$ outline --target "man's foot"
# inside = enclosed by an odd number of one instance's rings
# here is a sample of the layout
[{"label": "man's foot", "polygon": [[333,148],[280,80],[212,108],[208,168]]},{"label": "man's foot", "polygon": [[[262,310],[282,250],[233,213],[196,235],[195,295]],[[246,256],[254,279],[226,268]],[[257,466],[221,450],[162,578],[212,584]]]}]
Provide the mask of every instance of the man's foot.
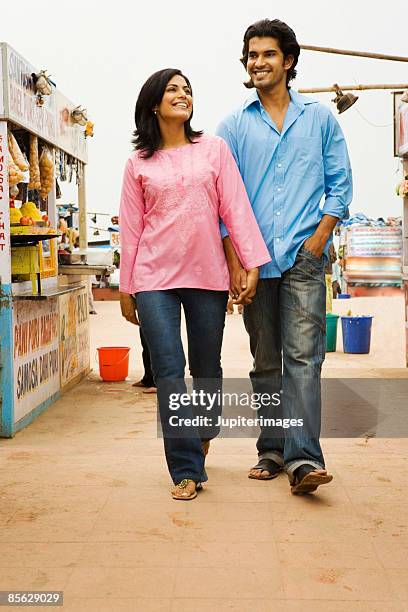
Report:
[{"label": "man's foot", "polygon": [[262,458],[255,467],[251,469],[247,477],[251,479],[264,480],[270,480],[278,476],[279,472],[282,471],[282,467],[280,466],[274,461],[268,458]]},{"label": "man's foot", "polygon": [[322,469],[317,469],[313,466],[305,464],[295,470],[294,475],[295,480],[291,487],[291,493],[297,495],[307,494],[315,491],[320,485],[329,483],[333,479],[332,475],[328,474],[326,470]]},{"label": "man's foot", "polygon": [[173,499],[178,500],[188,501],[197,498],[197,491],[202,489],[201,483],[196,484],[193,480],[189,479],[183,479],[179,484],[175,486],[171,493]]},{"label": "man's foot", "polygon": [[146,385],[143,381],[143,379],[139,381],[132,384],[133,387],[140,387],[145,388],[146,386]]},{"label": "man's foot", "polygon": [[157,393],[157,388],[153,386],[151,387],[146,387],[143,389],[142,390],[143,393],[148,394],[153,394]]}]

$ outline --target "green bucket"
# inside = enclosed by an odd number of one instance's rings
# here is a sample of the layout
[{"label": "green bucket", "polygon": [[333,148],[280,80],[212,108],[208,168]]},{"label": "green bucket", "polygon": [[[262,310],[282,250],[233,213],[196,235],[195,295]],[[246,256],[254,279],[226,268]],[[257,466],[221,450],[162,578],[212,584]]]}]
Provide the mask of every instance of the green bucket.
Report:
[{"label": "green bucket", "polygon": [[337,336],[337,327],[338,323],[339,315],[330,313],[326,313],[326,352],[336,352]]}]

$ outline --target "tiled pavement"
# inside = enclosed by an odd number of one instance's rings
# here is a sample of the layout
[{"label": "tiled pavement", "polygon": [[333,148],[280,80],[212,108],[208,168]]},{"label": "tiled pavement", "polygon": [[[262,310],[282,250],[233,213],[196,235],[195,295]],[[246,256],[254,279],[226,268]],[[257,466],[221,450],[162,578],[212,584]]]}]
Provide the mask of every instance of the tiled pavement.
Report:
[{"label": "tiled pavement", "polygon": [[247,469],[255,462],[253,439],[220,439],[213,442],[207,462],[209,482],[194,502],[175,502],[169,496],[169,481],[162,454],[162,443],[155,434],[155,399],[137,392],[130,383],[101,383],[95,372],[12,440],[0,440],[0,589],[64,590],[65,610],[72,612],[115,611],[204,611],[275,612],[408,611],[408,514],[406,505],[408,480],[408,441],[400,439],[323,439],[328,468],[334,475],[334,480],[312,497],[291,497],[285,475],[267,483],[247,479]]}]

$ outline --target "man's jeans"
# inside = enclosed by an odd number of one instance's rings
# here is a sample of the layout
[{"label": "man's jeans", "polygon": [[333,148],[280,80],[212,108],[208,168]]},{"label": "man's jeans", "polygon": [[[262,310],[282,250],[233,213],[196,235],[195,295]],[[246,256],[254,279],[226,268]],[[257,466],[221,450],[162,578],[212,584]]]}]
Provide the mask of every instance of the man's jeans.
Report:
[{"label": "man's jeans", "polygon": [[303,464],[310,464],[318,469],[325,468],[324,459],[320,445],[321,393],[320,381],[322,364],[325,356],[325,301],[324,256],[320,259],[302,247],[299,251],[293,267],[284,273],[281,278],[261,279],[253,303],[244,307],[244,323],[250,338],[250,347],[255,363],[250,374],[254,393],[281,393],[281,404],[278,409],[268,406],[259,410],[258,415],[267,418],[277,418],[304,419],[304,428],[289,428],[283,433],[263,426],[257,443],[259,459],[266,457],[285,467],[289,480],[293,483],[293,472]]},{"label": "man's jeans", "polygon": [[[137,309],[144,336],[149,348],[154,380],[157,386],[160,417],[163,431],[165,452],[168,468],[174,483],[178,484],[184,479],[191,479],[197,482],[208,480],[204,468],[204,456],[201,441],[214,437],[220,430],[212,428],[204,432],[190,426],[173,428],[168,420],[173,416],[190,419],[200,413],[200,408],[194,414],[192,405],[182,406],[175,412],[170,411],[169,400],[170,393],[182,394],[186,392],[184,378],[186,362],[181,337],[181,306],[183,306],[187,327],[189,368],[194,381],[194,388],[201,387],[204,380],[205,391],[220,392],[222,375],[221,362],[221,350],[228,292],[224,291],[215,291],[185,288],[156,291],[144,291],[136,294]],[[221,404],[217,404],[210,414],[216,421],[221,410]]]}]

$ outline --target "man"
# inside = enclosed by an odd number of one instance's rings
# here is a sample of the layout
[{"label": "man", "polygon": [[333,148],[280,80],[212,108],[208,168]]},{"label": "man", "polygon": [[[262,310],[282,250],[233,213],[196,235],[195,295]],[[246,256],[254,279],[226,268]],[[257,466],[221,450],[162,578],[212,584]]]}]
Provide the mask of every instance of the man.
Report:
[{"label": "man", "polygon": [[[346,144],[341,129],[328,108],[290,89],[289,83],[295,77],[300,48],[293,31],[282,21],[265,19],[250,26],[245,33],[242,62],[251,78],[245,86],[253,90],[244,104],[219,125],[218,134],[226,140],[237,162],[262,233],[272,258],[271,262],[261,267],[257,295],[244,307],[244,322],[249,336],[254,365],[250,375],[254,392],[281,392],[280,414],[271,405],[260,411],[258,416],[300,419],[304,426],[278,431],[263,425],[257,444],[259,463],[249,472],[249,477],[261,480],[273,479],[284,468],[288,475],[292,494],[310,493],[333,478],[327,473],[319,440],[321,405],[320,385],[321,369],[325,353],[325,288],[324,267],[332,232],[337,222],[347,216],[352,194],[352,179]],[[236,302],[242,302],[245,276],[226,230],[221,227],[231,278],[231,291]]]}]

